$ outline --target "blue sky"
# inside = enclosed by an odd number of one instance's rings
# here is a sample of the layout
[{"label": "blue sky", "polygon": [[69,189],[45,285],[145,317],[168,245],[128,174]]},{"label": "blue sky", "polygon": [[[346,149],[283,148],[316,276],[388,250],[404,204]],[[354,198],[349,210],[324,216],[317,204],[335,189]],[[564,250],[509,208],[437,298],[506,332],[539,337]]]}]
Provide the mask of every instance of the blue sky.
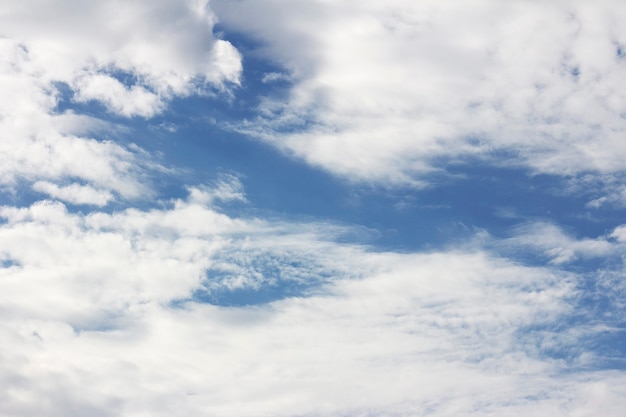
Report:
[{"label": "blue sky", "polygon": [[621,416],[626,405],[626,293],[624,256],[626,245],[626,115],[625,7],[618,2],[387,1],[183,0],[83,2],[0,1],[0,388],[0,414],[10,416],[528,416]]}]

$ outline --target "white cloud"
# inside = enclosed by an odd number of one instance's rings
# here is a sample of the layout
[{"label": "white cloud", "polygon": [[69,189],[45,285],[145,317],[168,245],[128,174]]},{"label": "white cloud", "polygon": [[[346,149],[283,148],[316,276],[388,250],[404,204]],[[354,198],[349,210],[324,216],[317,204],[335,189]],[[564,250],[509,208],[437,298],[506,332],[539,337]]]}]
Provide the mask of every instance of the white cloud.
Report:
[{"label": "white cloud", "polygon": [[290,81],[291,79],[289,75],[284,73],[278,72],[270,72],[263,75],[262,80],[263,83],[271,83],[279,81]]},{"label": "white cloud", "polygon": [[[337,233],[336,227],[328,226],[317,231],[315,225],[272,224],[258,219],[240,220],[226,216],[196,201],[193,192],[189,201],[176,201],[171,209],[145,212],[133,209],[110,214],[95,212],[86,215],[69,213],[61,202],[42,201],[26,208],[2,207],[0,214],[7,221],[0,229],[0,256],[18,267],[2,270],[9,279],[15,279],[15,285],[3,293],[3,302],[20,310],[14,303],[23,305],[33,315],[41,319],[58,317],[79,327],[86,323],[103,321],[108,314],[121,314],[130,306],[147,302],[166,303],[181,298],[188,298],[195,289],[215,290],[225,287],[233,288],[233,270],[242,280],[238,287],[253,287],[259,285],[255,280],[320,280],[321,270],[343,270],[339,256],[348,255],[350,249],[332,251],[333,246],[318,240],[327,234]],[[49,292],[28,296],[33,286],[50,287],[47,283],[53,284]],[[266,277],[266,268],[271,268],[272,277]],[[40,186],[52,188],[50,184]]]},{"label": "white cloud", "polygon": [[54,198],[74,204],[81,204],[88,205],[103,206],[110,202],[113,198],[113,195],[109,192],[105,190],[99,190],[92,187],[78,184],[72,184],[64,186],[60,186],[56,184],[45,181],[37,181],[33,185],[34,190],[48,195]]},{"label": "white cloud", "polygon": [[85,73],[96,72],[122,71],[131,75],[131,84],[139,88],[145,85],[163,95],[171,94],[184,95],[193,92],[205,81],[218,85],[229,82],[237,83],[241,70],[239,54],[228,42],[214,38],[212,31],[216,20],[206,1],[174,1],[170,0],[129,2],[121,1],[87,4],[71,0],[52,3],[33,0],[18,3],[4,4],[2,8],[2,32],[4,36],[22,42],[32,63],[41,67],[45,71],[40,75],[44,80],[63,81],[71,85]]},{"label": "white cloud", "polygon": [[31,113],[17,114],[5,114],[6,118],[0,119],[0,127],[4,140],[0,142],[0,184],[14,188],[21,180],[32,181],[42,180],[51,181],[66,179],[80,179],[96,188],[115,192],[124,197],[131,198],[149,194],[149,186],[142,178],[142,170],[159,168],[146,154],[137,149],[130,149],[109,141],[100,141],[90,138],[61,133],[58,129],[71,129],[80,127],[67,126],[67,120],[63,121],[64,126],[58,126],[57,119],[66,119],[62,116],[58,117],[35,111]]},{"label": "white cloud", "polygon": [[[478,250],[396,254],[335,242],[343,228],[319,223],[308,224],[229,217],[196,200],[192,192],[188,201],[175,201],[169,209],[145,211],[130,209],[115,213],[71,214],[60,203],[40,202],[26,208],[1,208],[0,214],[6,221],[0,227],[1,282],[0,304],[4,326],[0,329],[1,375],[0,413],[17,416],[114,415],[118,416],[225,415],[395,415],[476,416],[493,414],[517,416],[567,410],[566,415],[597,412],[618,417],[624,404],[623,375],[606,372],[584,372],[575,365],[589,360],[575,332],[556,331],[573,311],[577,276],[544,268],[520,266]],[[262,289],[291,280],[314,284],[301,295],[245,307],[218,307],[189,299],[195,290]],[[566,353],[573,343],[579,352],[564,360],[549,356],[549,350]]]},{"label": "white cloud", "polygon": [[[58,114],[57,104],[62,99],[76,102],[99,101],[110,111],[125,116],[150,117],[162,111],[171,97],[205,94],[213,90],[228,92],[229,86],[238,84],[241,71],[241,56],[229,42],[213,37],[215,18],[206,1],[114,1],[88,4],[70,0],[55,2],[27,0],[23,2],[3,2],[0,6],[0,117],[0,185],[15,189],[22,182],[80,182],[93,189],[125,198],[147,197],[151,192],[145,173],[149,170],[163,170],[137,147],[96,140],[104,127],[108,133],[116,131],[104,122],[70,112]],[[59,85],[69,89],[69,97],[63,97]],[[53,196],[67,199],[56,192]]]},{"label": "white cloud", "polygon": [[106,105],[108,109],[116,113],[129,117],[135,115],[146,117],[150,117],[160,112],[164,106],[157,95],[141,87],[135,85],[130,88],[126,87],[116,79],[110,76],[99,74],[81,77],[75,84],[76,93],[74,99],[79,102],[94,100],[100,101]]},{"label": "white cloud", "polygon": [[626,129],[626,121],[623,117],[626,67],[623,55],[626,33],[620,23],[626,15],[626,7],[619,1],[584,2],[510,2],[400,1],[309,1],[296,3],[283,0],[230,2],[217,0],[211,4],[227,27],[248,33],[262,41],[260,52],[283,65],[295,82],[287,101],[267,99],[262,106],[259,120],[237,127],[315,165],[352,180],[392,183],[419,183],[424,175],[442,167],[439,163],[471,157],[488,158],[498,165],[507,154],[507,163],[529,167],[536,172],[569,175],[588,171],[622,172],[626,151],[622,138]]},{"label": "white cloud", "polygon": [[234,201],[247,202],[243,186],[238,177],[232,174],[221,174],[219,178],[213,186],[209,187],[191,187],[189,190],[190,194],[189,199],[192,202],[205,205],[211,205],[218,201],[226,202],[229,201]]},{"label": "white cloud", "polygon": [[616,238],[618,242],[626,243],[626,225],[621,225],[615,229],[611,235],[611,237]]},{"label": "white cloud", "polygon": [[[626,207],[626,186],[623,175],[616,175],[596,176],[594,179],[590,174],[579,180],[582,184],[573,186],[576,192],[585,186],[592,191],[597,197],[588,202],[587,207],[595,209],[610,207]],[[591,181],[588,177],[592,177]]]},{"label": "white cloud", "polygon": [[554,264],[562,264],[578,260],[608,258],[623,251],[623,246],[609,240],[613,236],[619,240],[620,225],[611,235],[592,238],[576,238],[566,233],[558,226],[550,223],[536,222],[516,228],[514,236],[497,244],[504,250],[518,251],[522,248],[537,250]]},{"label": "white cloud", "polygon": [[145,193],[145,187],[139,183],[138,172],[143,164],[136,161],[136,153],[110,142],[102,142],[74,135],[102,129],[104,123],[71,114],[54,115],[53,111],[56,104],[56,94],[50,85],[38,75],[39,69],[34,68],[24,48],[18,42],[2,39],[0,43],[3,52],[0,56],[0,87],[5,94],[0,99],[0,129],[3,139],[0,143],[0,184],[13,186],[23,179],[28,180],[70,178],[80,178],[101,188],[107,188],[127,197],[133,197]]}]

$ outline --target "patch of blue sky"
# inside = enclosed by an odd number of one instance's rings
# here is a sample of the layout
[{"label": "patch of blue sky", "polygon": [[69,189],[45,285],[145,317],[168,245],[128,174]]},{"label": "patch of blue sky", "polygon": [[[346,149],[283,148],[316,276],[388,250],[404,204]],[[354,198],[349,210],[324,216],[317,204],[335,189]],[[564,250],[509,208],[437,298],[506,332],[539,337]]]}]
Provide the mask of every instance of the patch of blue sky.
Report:
[{"label": "patch of blue sky", "polygon": [[[202,287],[194,290],[190,297],[173,301],[171,306],[180,307],[190,302],[227,307],[261,306],[277,301],[295,297],[305,297],[321,292],[323,283],[332,278],[332,274],[321,274],[325,276],[295,277],[274,266],[260,263],[255,271],[247,271],[245,276],[237,275],[219,268],[210,268],[205,273],[206,278]],[[290,266],[294,268],[298,268],[297,262],[292,262]],[[231,284],[238,281],[245,281],[238,284]]]},{"label": "patch of blue sky", "polygon": [[196,302],[227,306],[261,305],[291,297],[303,297],[322,290],[324,285],[343,275],[338,271],[321,263],[316,259],[314,254],[295,254],[284,250],[276,254],[268,253],[261,251],[254,251],[244,256],[230,255],[226,253],[215,258],[216,265],[206,270],[202,288],[194,292],[191,300]]},{"label": "patch of blue sky", "polygon": [[0,259],[0,267],[2,268],[6,268],[19,267],[20,265],[21,264],[17,261],[12,259]]},{"label": "patch of blue sky", "polygon": [[[419,190],[409,188],[386,190],[346,183],[321,170],[287,157],[272,147],[238,133],[226,130],[207,120],[192,120],[211,112],[219,101],[207,98],[177,100],[173,108],[186,122],[167,117],[157,118],[148,125],[134,126],[132,140],[151,152],[159,152],[165,165],[182,168],[174,175],[161,175],[154,181],[162,199],[185,197],[185,186],[209,182],[225,171],[239,174],[251,208],[287,215],[319,217],[376,229],[380,232],[380,238],[376,243],[383,247],[409,250],[436,247],[449,242],[451,237],[469,237],[478,229],[483,229],[496,236],[503,236],[515,225],[532,220],[552,221],[575,230],[582,236],[597,236],[618,225],[626,210],[615,208],[588,209],[588,195],[562,193],[567,181],[557,176],[531,175],[527,170],[478,165],[459,165],[450,170],[453,176],[433,178],[431,187]],[[159,126],[165,123],[177,124],[176,132],[171,132]]]},{"label": "patch of blue sky", "polygon": [[[54,89],[53,93],[56,98],[56,105],[54,109],[53,109],[56,114],[60,114],[69,111],[73,111],[77,110],[77,103],[73,102],[74,91],[67,83],[58,81],[60,82],[53,82],[52,85]],[[101,108],[104,110],[104,107]]]},{"label": "patch of blue sky", "polygon": [[[203,288],[195,291],[189,301],[200,303],[205,303],[225,307],[240,307],[265,305],[272,302],[294,297],[305,297],[311,294],[316,286],[311,283],[306,283],[298,281],[288,281],[270,284],[265,283],[258,287],[244,287],[231,289],[225,287],[209,290]],[[188,300],[178,301],[180,303]]]}]

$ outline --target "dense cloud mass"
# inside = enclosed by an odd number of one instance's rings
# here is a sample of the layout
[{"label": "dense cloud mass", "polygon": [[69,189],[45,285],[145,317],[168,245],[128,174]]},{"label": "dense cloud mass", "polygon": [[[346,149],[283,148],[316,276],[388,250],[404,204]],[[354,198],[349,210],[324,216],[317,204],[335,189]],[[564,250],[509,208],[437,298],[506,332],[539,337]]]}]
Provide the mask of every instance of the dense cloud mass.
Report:
[{"label": "dense cloud mass", "polygon": [[[303,5],[283,0],[230,2],[217,0],[213,3],[223,20],[265,41],[263,51],[286,67],[294,84],[287,101],[267,99],[260,119],[240,128],[333,173],[355,180],[418,184],[424,175],[440,168],[439,164],[475,158],[525,165],[538,172],[570,175],[591,170],[613,173],[623,170],[624,150],[623,139],[626,123],[623,115],[625,91],[622,80],[626,73],[626,33],[621,23],[626,14],[626,7],[615,1],[496,2],[408,1],[310,1]],[[304,131],[296,128],[302,125],[312,126]]]},{"label": "dense cloud mass", "polygon": [[[619,417],[626,408],[626,375],[624,371],[626,204],[625,86],[626,58],[625,6],[618,2],[386,1],[184,0],[81,2],[73,0],[0,0],[0,415],[12,417],[60,416],[523,416],[534,415]],[[483,184],[494,178],[505,184],[507,205],[465,204],[490,197]],[[318,207],[329,191],[337,193],[335,211]]]},{"label": "dense cloud mass", "polygon": [[[59,203],[43,202],[24,209],[3,209],[1,214],[7,221],[0,230],[2,259],[12,264],[3,269],[3,376],[12,389],[4,392],[1,408],[6,415],[67,415],[68,410],[80,415],[92,409],[107,415],[138,415],[147,410],[153,415],[285,415],[378,412],[415,415],[426,409],[435,415],[488,415],[468,411],[482,406],[506,415],[545,413],[561,407],[600,409],[624,403],[623,392],[607,388],[607,380],[623,387],[623,376],[609,373],[578,374],[574,379],[558,375],[565,366],[584,369],[589,353],[583,350],[566,359],[550,358],[550,352],[570,349],[595,330],[582,328],[571,334],[557,333],[558,323],[572,315],[576,296],[576,278],[550,269],[522,267],[479,251],[420,254],[371,253],[358,246],[340,245],[327,240],[341,230],[283,223],[273,224],[258,220],[233,219],[192,201],[178,201],[170,210],[145,212],[130,210],[112,215],[97,213],[86,216],[71,214]],[[200,304],[191,297],[194,290],[214,291],[220,287],[254,287],[263,271],[254,270],[251,259],[270,258],[280,280],[319,280],[323,284],[305,298],[284,299],[249,308],[227,308]],[[594,389],[609,400],[609,404],[594,404]],[[289,270],[296,261],[302,264],[296,276]]]},{"label": "dense cloud mass", "polygon": [[[0,301],[4,311],[2,376],[5,389],[0,407],[4,415],[140,415],[147,411],[152,415],[284,415],[352,413],[360,416],[366,411],[396,415],[508,415],[541,414],[565,410],[563,415],[618,414],[625,403],[623,374],[585,371],[594,354],[586,350],[584,338],[607,330],[580,326],[561,333],[560,324],[573,316],[577,297],[577,276],[548,268],[529,268],[493,257],[478,249],[425,254],[372,253],[362,247],[333,243],[331,239],[344,231],[334,226],[270,223],[257,219],[233,219],[197,202],[200,191],[194,189],[195,200],[177,201],[169,210],[141,211],[131,209],[115,214],[70,214],[61,203],[42,202],[24,209],[4,208],[0,214],[7,221],[0,229],[3,289]],[[271,267],[277,279],[322,284],[306,297],[277,300],[252,307],[227,308],[201,304],[192,295],[199,290],[209,294],[222,288],[234,289],[277,284],[262,281]],[[581,369],[574,376],[560,375],[566,369]]]}]

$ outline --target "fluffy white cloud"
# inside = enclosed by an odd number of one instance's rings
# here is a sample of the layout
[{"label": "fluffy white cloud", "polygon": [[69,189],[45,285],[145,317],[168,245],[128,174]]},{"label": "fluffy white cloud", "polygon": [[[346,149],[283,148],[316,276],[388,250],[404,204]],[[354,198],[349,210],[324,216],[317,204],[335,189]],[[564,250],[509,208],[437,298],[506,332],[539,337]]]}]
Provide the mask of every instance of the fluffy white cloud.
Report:
[{"label": "fluffy white cloud", "polygon": [[[104,204],[114,196],[133,198],[150,195],[150,187],[144,176],[146,169],[161,169],[139,148],[97,140],[105,127],[109,139],[116,129],[101,121],[71,113],[58,114],[57,103],[63,98],[59,85],[69,88],[69,96],[62,99],[77,102],[98,101],[111,111],[124,116],[150,117],[164,109],[169,98],[194,94],[206,94],[216,90],[227,92],[229,86],[238,84],[241,71],[240,55],[231,44],[212,35],[215,18],[206,1],[115,1],[88,3],[66,0],[58,2],[29,0],[22,2],[0,2],[0,114],[0,186],[14,189],[23,182],[42,181],[35,188],[58,198],[77,203]],[[62,183],[77,181],[86,184],[82,189],[62,187]],[[74,190],[80,194],[70,196]]]},{"label": "fluffy white cloud", "polygon": [[[196,289],[216,290],[225,287],[233,289],[259,286],[257,280],[264,280],[265,269],[270,267],[275,279],[302,280],[319,278],[334,264],[333,270],[346,270],[338,257],[332,262],[333,257],[348,255],[341,250],[336,251],[318,238],[326,234],[340,233],[340,229],[329,226],[318,232],[314,226],[281,224],[273,224],[253,219],[246,221],[230,218],[197,202],[197,192],[192,190],[189,201],[175,201],[171,209],[145,212],[133,209],[111,214],[93,212],[87,215],[69,213],[63,204],[44,200],[26,208],[3,207],[0,216],[7,220],[1,231],[0,257],[15,266],[1,271],[16,284],[2,295],[5,305],[28,304],[28,310],[40,318],[60,317],[69,322],[89,323],[104,320],[99,315],[120,314],[133,303],[151,302],[164,303],[187,297]],[[32,297],[28,295],[34,286],[48,287],[51,283],[54,290]],[[296,263],[301,264],[298,273],[290,273]],[[40,183],[42,187],[55,188],[50,184]],[[334,253],[326,256],[320,255],[327,250]],[[216,194],[224,184],[217,184]]]},{"label": "fluffy white cloud", "polygon": [[110,109],[116,113],[126,116],[130,116],[137,115],[147,117],[151,117],[162,110],[163,104],[158,95],[149,91],[143,87],[134,86],[129,89],[116,79],[107,75],[98,74],[80,78],[75,85],[76,93],[75,100],[79,102],[83,102],[91,100],[96,100],[102,102]]},{"label": "fluffy white cloud", "polygon": [[54,198],[75,204],[83,204],[88,205],[103,206],[113,199],[113,195],[109,192],[105,190],[99,190],[92,187],[78,184],[72,184],[64,186],[59,186],[56,184],[45,181],[39,181],[33,184],[33,190],[44,193]]},{"label": "fluffy white cloud", "polygon": [[567,175],[589,171],[622,172],[626,151],[622,138],[626,130],[624,114],[626,91],[622,80],[626,74],[626,33],[620,22],[626,17],[626,8],[621,1],[574,2],[480,1],[467,2],[445,1],[309,1],[296,3],[284,0],[230,2],[217,0],[211,4],[226,25],[262,40],[261,52],[283,65],[291,73],[293,84],[287,101],[268,99],[263,102],[259,119],[237,127],[301,158],[351,180],[418,184],[423,175],[459,159],[498,157],[491,162],[524,165],[538,172]]},{"label": "fluffy white cloud", "polygon": [[37,78],[21,74],[12,74],[16,76],[0,79],[0,87],[16,100],[12,107],[5,95],[0,101],[0,129],[3,139],[0,143],[0,185],[15,188],[22,181],[35,181],[39,180],[52,181],[79,179],[97,188],[114,192],[125,197],[135,197],[149,193],[147,185],[142,179],[142,171],[148,168],[157,168],[156,164],[146,155],[138,149],[129,148],[109,141],[99,141],[91,137],[79,136],[79,134],[100,132],[106,124],[73,115],[51,115],[54,103],[54,97],[46,93],[45,89],[39,87]]},{"label": "fluffy white cloud", "polygon": [[128,2],[120,0],[86,4],[72,0],[58,2],[29,0],[19,3],[3,3],[0,9],[2,20],[2,36],[21,42],[31,62],[43,70],[41,77],[46,80],[61,81],[73,85],[80,76],[94,72],[124,72],[130,84],[149,88],[160,95],[175,94],[189,94],[206,82],[220,85],[227,82],[238,83],[241,67],[239,54],[228,42],[213,38],[213,29],[216,19],[205,1],[175,1],[169,0]]},{"label": "fluffy white cloud", "polygon": [[[226,415],[397,415],[476,416],[493,414],[515,416],[562,411],[563,415],[620,415],[624,401],[624,375],[581,370],[590,362],[579,332],[553,331],[574,311],[577,276],[539,267],[524,267],[476,250],[424,254],[376,252],[360,246],[335,243],[346,229],[326,224],[307,224],[229,217],[198,200],[194,191],[188,201],[175,201],[170,208],[147,211],[131,209],[115,213],[71,214],[60,203],[40,202],[26,208],[1,208],[0,215],[6,220],[0,227],[1,282],[0,305],[4,322],[0,335],[1,413],[18,416],[113,415],[117,416]],[[192,293],[266,288],[293,281],[310,285],[300,296],[281,298],[246,307],[221,307],[193,300]],[[575,343],[577,354],[567,353]]]}]

